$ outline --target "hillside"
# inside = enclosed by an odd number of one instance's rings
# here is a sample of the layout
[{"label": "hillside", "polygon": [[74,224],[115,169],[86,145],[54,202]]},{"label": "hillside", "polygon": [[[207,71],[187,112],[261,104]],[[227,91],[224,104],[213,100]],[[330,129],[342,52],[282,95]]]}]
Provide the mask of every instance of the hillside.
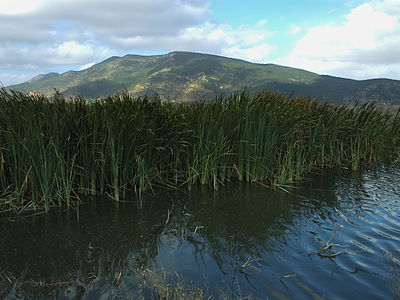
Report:
[{"label": "hillside", "polygon": [[255,64],[241,60],[212,55],[186,52],[173,52],[165,55],[149,56],[127,55],[123,57],[112,57],[87,69],[80,71],[69,71],[62,74],[52,73],[39,75],[24,83],[6,87],[10,89],[14,89],[26,92],[40,92],[46,95],[53,94],[55,88],[66,96],[81,96],[89,98],[102,97],[126,89],[132,94],[136,96],[160,94],[161,98],[177,101],[209,100],[221,94],[227,94],[245,87],[251,92],[255,92],[265,89],[276,90],[285,95],[305,95],[334,103],[369,102],[400,104],[400,80],[376,79],[359,81],[317,74],[303,70],[271,64]]}]

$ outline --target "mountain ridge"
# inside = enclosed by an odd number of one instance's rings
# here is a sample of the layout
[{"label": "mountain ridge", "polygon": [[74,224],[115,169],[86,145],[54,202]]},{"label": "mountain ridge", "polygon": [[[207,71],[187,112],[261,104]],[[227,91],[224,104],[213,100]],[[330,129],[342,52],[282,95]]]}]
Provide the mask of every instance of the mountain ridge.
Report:
[{"label": "mountain ridge", "polygon": [[82,96],[88,98],[96,98],[103,97],[126,89],[134,96],[152,95],[157,94],[163,99],[185,102],[200,100],[211,100],[221,94],[228,94],[246,87],[252,94],[262,90],[275,90],[285,95],[303,95],[334,103],[371,102],[400,104],[400,81],[396,80],[380,78],[364,80],[356,80],[325,75],[320,75],[305,70],[272,64],[259,64],[222,56],[189,52],[176,51],[167,54],[148,56],[129,54],[121,57],[115,56],[110,57],[86,69],[79,71],[71,70],[61,74],[55,73],[40,74],[24,83],[8,86],[7,89],[12,89],[24,92],[39,92],[48,96],[53,95],[55,89],[68,97]]}]

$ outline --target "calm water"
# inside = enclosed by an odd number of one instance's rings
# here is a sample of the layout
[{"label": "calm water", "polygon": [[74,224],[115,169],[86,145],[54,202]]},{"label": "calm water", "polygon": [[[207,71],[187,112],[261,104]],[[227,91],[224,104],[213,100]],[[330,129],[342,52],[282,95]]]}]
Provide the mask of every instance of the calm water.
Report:
[{"label": "calm water", "polygon": [[[400,299],[400,170],[386,169],[378,172],[368,172],[356,175],[317,175],[287,193],[246,185],[226,187],[216,192],[205,188],[198,188],[186,193],[166,193],[147,199],[147,205],[140,213],[132,203],[115,204],[104,200],[92,201],[81,207],[78,220],[74,211],[53,210],[49,214],[10,220],[7,216],[0,216],[0,299],[153,299],[164,295],[167,287],[185,286],[185,289],[200,288],[205,298],[217,299],[223,296],[235,299],[251,295],[257,299]],[[331,247],[324,251],[328,243]]]}]

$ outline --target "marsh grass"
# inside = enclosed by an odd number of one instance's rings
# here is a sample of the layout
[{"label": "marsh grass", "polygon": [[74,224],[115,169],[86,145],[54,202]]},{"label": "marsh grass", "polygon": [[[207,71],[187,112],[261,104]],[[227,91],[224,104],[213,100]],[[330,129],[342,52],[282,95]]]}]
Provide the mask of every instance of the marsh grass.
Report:
[{"label": "marsh grass", "polygon": [[227,182],[236,181],[256,182],[271,187],[279,187],[300,179],[316,168],[346,167],[356,171],[365,166],[398,161],[400,154],[400,114],[387,111],[373,104],[355,105],[350,107],[333,105],[302,97],[289,99],[272,92],[263,92],[251,98],[246,91],[210,101],[181,104],[164,102],[157,98],[133,98],[127,93],[119,94],[95,101],[81,99],[64,99],[59,93],[50,98],[26,95],[14,91],[9,93],[3,88],[0,95],[0,210],[11,209],[18,211],[25,209],[46,210],[53,206],[76,207],[82,195],[105,194],[117,202],[133,191],[140,206],[143,193],[160,188],[179,188],[198,184],[211,185],[216,189]]}]

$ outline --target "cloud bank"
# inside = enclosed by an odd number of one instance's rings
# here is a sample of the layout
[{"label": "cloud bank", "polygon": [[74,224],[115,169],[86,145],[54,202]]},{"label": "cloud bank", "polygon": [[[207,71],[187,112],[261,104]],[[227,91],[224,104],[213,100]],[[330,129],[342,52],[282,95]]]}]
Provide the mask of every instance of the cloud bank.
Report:
[{"label": "cloud bank", "polygon": [[307,32],[299,41],[289,56],[280,60],[290,65],[308,69],[316,72],[361,79],[376,77],[400,78],[400,0],[387,0],[385,1],[374,1],[363,4],[353,9],[346,17],[344,22],[340,24],[326,24],[310,28]]}]

